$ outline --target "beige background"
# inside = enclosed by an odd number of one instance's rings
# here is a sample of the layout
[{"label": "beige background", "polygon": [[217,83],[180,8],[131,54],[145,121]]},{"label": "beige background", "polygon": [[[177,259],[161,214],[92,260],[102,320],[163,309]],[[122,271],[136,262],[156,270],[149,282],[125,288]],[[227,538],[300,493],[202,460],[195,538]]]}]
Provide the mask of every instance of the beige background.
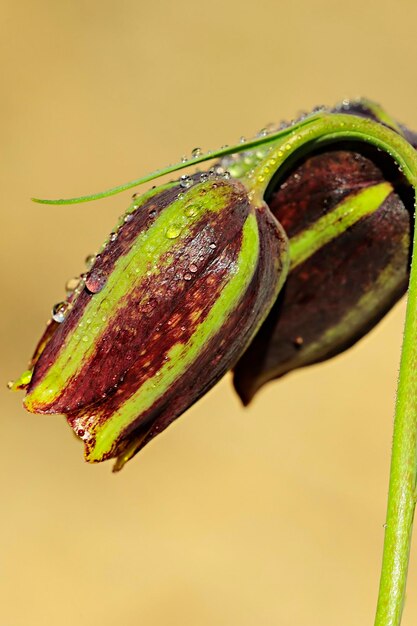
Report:
[{"label": "beige background", "polygon": [[[0,626],[270,626],[344,626],[372,624],[382,544],[394,399],[404,302],[361,344],[332,362],[294,374],[262,391],[249,410],[242,410],[227,378],[117,476],[111,474],[109,465],[89,466],[83,462],[81,448],[60,416],[31,416],[21,409],[21,396],[1,390]],[[362,94],[380,101],[396,117],[417,129],[416,42],[417,5],[415,0],[337,3],[323,0],[295,2],[211,2],[198,4],[188,0],[172,2],[49,0],[8,1],[2,5],[0,25],[1,92],[0,105],[2,220],[0,252],[1,297],[1,380],[5,382],[23,369],[53,304],[63,298],[65,280],[82,270],[84,256],[97,248],[129,200],[127,196],[75,207],[52,208],[31,204],[30,195],[53,197],[97,191],[176,160],[194,147],[213,148],[253,133],[268,122],[291,117],[300,110]],[[404,626],[417,622],[417,548],[414,544]]]}]

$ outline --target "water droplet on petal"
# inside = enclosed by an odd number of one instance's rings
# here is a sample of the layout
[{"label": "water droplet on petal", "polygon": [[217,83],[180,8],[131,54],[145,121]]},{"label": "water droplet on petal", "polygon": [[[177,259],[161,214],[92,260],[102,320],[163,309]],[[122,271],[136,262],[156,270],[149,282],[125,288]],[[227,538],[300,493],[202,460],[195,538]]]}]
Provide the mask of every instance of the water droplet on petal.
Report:
[{"label": "water droplet on petal", "polygon": [[93,265],[95,261],[97,255],[91,254],[85,258],[85,264],[88,269],[90,269]]},{"label": "water droplet on petal", "polygon": [[52,310],[52,319],[58,323],[62,323],[65,320],[67,312],[68,312],[69,306],[67,302],[60,302],[56,304],[55,304]]},{"label": "water droplet on petal", "polygon": [[98,269],[93,271],[87,276],[86,280],[85,285],[88,290],[89,291],[94,294],[100,292],[103,288],[106,283],[107,279],[105,274],[102,270]]},{"label": "water droplet on petal", "polygon": [[180,225],[176,224],[172,224],[167,228],[166,233],[166,237],[170,239],[174,239],[178,237],[181,234],[182,228]]},{"label": "water droplet on petal", "polygon": [[191,264],[189,267],[190,272],[194,273],[197,272],[198,269],[196,265],[195,264]]},{"label": "water droplet on petal", "polygon": [[191,274],[187,272],[187,273],[184,274],[184,280],[188,281],[191,280],[192,276]]},{"label": "water droplet on petal", "polygon": [[191,217],[197,214],[197,207],[194,205],[189,205],[185,208],[184,213],[187,217]]},{"label": "water droplet on petal", "polygon": [[66,282],[65,289],[68,294],[69,294],[73,293],[78,287],[80,285],[81,279],[80,277],[73,277],[75,278],[71,278]]},{"label": "water droplet on petal", "polygon": [[110,242],[114,242],[117,238],[118,237],[118,233],[116,232],[112,232],[110,235],[109,240]]},{"label": "water droplet on petal", "polygon": [[180,177],[180,185],[181,187],[186,189],[192,186],[193,182],[189,175],[184,175]]}]

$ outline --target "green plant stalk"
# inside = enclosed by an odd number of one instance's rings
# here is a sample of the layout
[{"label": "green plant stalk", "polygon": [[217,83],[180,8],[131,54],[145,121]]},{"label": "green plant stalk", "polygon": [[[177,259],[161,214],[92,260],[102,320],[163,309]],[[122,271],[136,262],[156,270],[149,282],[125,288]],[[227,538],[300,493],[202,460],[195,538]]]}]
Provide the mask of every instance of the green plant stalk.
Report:
[{"label": "green plant stalk", "polygon": [[[400,626],[405,597],[414,514],[417,497],[416,483],[417,469],[417,222],[415,219],[412,259],[409,284],[408,299],[395,413],[391,469],[383,557],[375,626]],[[323,119],[301,129],[276,149],[277,164],[302,147],[303,139],[318,144],[331,141],[342,136],[366,141],[387,152],[397,163],[417,194],[417,152],[400,136],[388,129],[368,120],[362,122],[350,120],[346,116],[336,115],[329,120]],[[260,164],[255,171],[254,196],[262,196],[268,184],[267,167]],[[274,151],[268,155],[269,160],[274,159]]]},{"label": "green plant stalk", "polygon": [[[414,513],[417,496],[416,484],[417,468],[417,220],[415,226],[406,318],[404,332],[395,416],[390,480],[383,557],[375,626],[400,626],[405,596]],[[417,194],[417,152],[402,137],[385,127],[368,120],[350,120],[344,115],[336,115],[328,119],[316,120],[295,132],[292,137],[288,137],[267,155],[269,162],[275,161],[278,166],[291,154],[298,150],[302,151],[306,141],[317,145],[340,137],[364,140],[387,152],[397,163]],[[255,170],[251,186],[255,196],[262,197],[269,183],[268,164],[261,163]]]},{"label": "green plant stalk", "polygon": [[415,225],[412,259],[406,316],[396,403],[388,501],[387,509],[383,555],[377,611],[374,626],[400,626],[404,602],[416,497],[417,447],[417,229]]},{"label": "green plant stalk", "polygon": [[[400,626],[404,603],[414,514],[417,497],[416,480],[417,468],[417,220],[415,226],[407,308],[395,413],[392,455],[383,557],[375,626]],[[306,146],[316,146],[341,139],[365,141],[388,153],[397,163],[416,194],[417,188],[417,152],[404,138],[389,128],[370,120],[350,115],[336,114],[319,114],[308,118],[291,128],[261,138],[257,138],[246,144],[228,147],[187,162],[168,167],[126,184],[93,195],[67,199],[34,201],[51,204],[69,204],[93,200],[112,195],[162,176],[212,159],[261,146],[269,146],[270,150],[267,156],[244,181],[256,200],[262,199],[271,178],[271,167],[276,171],[293,152],[302,153]]]}]

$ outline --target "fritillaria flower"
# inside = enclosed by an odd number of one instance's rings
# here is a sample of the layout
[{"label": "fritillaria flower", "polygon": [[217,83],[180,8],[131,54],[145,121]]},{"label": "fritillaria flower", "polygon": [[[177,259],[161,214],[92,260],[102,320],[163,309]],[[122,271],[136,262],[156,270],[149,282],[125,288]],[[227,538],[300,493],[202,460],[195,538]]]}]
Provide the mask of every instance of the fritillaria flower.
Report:
[{"label": "fritillaria flower", "polygon": [[194,150],[193,158],[156,174],[109,191],[69,202],[88,200],[121,191],[152,178],[214,158],[220,158],[212,170],[185,176],[135,198],[97,255],[89,259],[89,271],[68,285],[68,299],[54,307],[53,314],[28,369],[12,387],[26,389],[25,408],[35,413],[62,413],[85,446],[86,459],[92,463],[116,457],[116,470],[209,390],[228,370],[234,369],[234,385],[245,404],[264,383],[302,366],[328,359],[349,347],[373,327],[406,290],[409,272],[413,203],[409,184],[392,159],[398,144],[411,150],[416,137],[372,102],[361,100],[329,110],[320,107],[292,124],[263,129],[254,139],[208,155]]},{"label": "fritillaria flower", "polygon": [[33,371],[24,403],[28,410],[37,413],[62,413],[85,446],[87,460],[92,462],[117,457],[117,469],[218,381],[234,364],[251,340],[273,304],[286,276],[289,258],[287,237],[264,203],[252,204],[242,183],[214,173],[210,175],[188,177],[134,199],[133,203],[67,301],[56,306],[50,323],[32,362]]}]

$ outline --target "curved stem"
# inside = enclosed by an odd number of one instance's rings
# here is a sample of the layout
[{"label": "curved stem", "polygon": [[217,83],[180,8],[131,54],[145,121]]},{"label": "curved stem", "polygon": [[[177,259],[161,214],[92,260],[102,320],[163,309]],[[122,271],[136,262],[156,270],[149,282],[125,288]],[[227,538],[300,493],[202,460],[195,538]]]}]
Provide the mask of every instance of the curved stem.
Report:
[{"label": "curved stem", "polygon": [[[417,221],[416,219],[407,309],[396,404],[388,504],[381,576],[375,626],[400,626],[405,594],[414,513],[416,502],[417,446]],[[333,115],[313,122],[305,126],[279,144],[245,181],[255,198],[261,198],[277,168],[295,151],[304,149],[307,144],[313,145],[342,138],[350,138],[368,142],[385,151],[394,159],[416,192],[417,186],[417,151],[398,134],[389,129],[370,120],[363,120],[345,115]]]}]

